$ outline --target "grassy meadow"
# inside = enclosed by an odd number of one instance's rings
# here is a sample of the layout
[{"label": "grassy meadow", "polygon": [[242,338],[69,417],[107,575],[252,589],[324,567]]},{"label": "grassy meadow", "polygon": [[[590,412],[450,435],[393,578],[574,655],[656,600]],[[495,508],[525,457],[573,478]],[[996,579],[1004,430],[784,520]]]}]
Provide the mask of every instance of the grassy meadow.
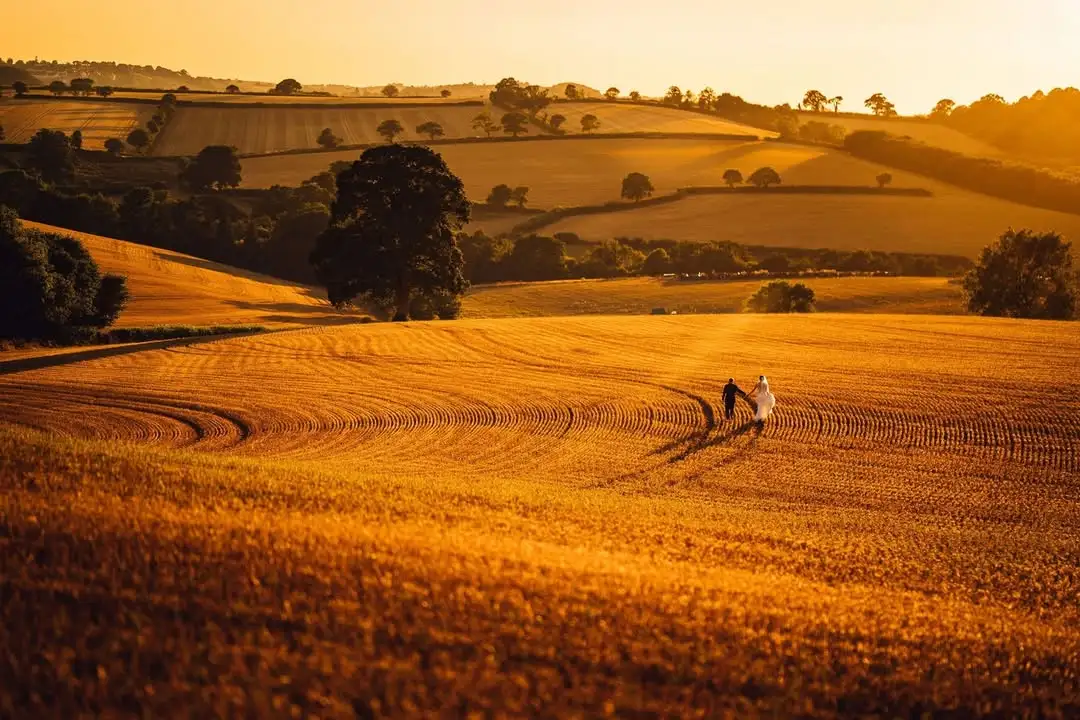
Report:
[{"label": "grassy meadow", "polygon": [[[301,715],[336,717],[437,714],[758,716],[913,715],[947,712],[1068,717],[1080,692],[1080,489],[1080,381],[1075,364],[1080,336],[1061,323],[821,314],[809,317],[734,316],[512,319],[319,328],[155,350],[0,375],[0,591],[5,653],[0,659],[0,707],[38,715]],[[743,385],[768,372],[779,406],[761,436],[753,432],[745,404],[726,422],[718,405],[721,386],[731,374]],[[1056,403],[1032,402],[1032,379],[1054,378]]]},{"label": "grassy meadow", "polygon": [[101,150],[105,141],[111,138],[124,140],[132,130],[143,125],[153,116],[156,108],[152,105],[83,101],[41,101],[6,98],[0,100],[0,124],[4,129],[7,143],[25,143],[40,129],[61,130],[69,135],[79,129],[83,135],[83,148]]},{"label": "grassy meadow", "polygon": [[[543,282],[521,282],[474,286],[463,300],[463,315],[468,318],[497,318],[599,314],[648,314],[656,307],[680,314],[742,312],[745,302],[761,285],[763,281],[688,281],[644,277],[603,280],[590,279]],[[958,314],[964,311],[962,292],[959,286],[945,278],[921,278],[849,277],[845,278],[812,278],[799,280],[815,290],[818,311],[833,312],[914,314]]]}]

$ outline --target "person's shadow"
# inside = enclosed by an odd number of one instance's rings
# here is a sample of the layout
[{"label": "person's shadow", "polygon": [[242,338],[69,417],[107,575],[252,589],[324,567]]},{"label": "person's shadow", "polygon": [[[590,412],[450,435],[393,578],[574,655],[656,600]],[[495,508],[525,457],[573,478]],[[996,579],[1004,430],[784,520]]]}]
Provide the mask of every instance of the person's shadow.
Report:
[{"label": "person's shadow", "polygon": [[755,420],[749,420],[726,433],[714,435],[711,429],[666,444],[652,451],[652,455],[661,455],[676,451],[667,461],[669,465],[681,462],[694,455],[708,448],[725,444],[746,434],[757,427],[757,431],[754,437],[755,441],[761,433],[761,428]]}]

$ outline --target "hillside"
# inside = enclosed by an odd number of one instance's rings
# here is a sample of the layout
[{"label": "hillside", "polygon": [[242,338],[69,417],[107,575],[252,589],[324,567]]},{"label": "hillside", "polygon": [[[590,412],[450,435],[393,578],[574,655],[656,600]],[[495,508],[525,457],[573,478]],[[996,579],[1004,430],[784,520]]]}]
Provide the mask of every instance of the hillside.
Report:
[{"label": "hillside", "polygon": [[40,129],[59,130],[69,134],[78,129],[83,133],[83,148],[101,150],[106,139],[115,138],[124,140],[134,128],[144,125],[153,115],[156,108],[152,105],[107,102],[17,99],[0,99],[0,125],[4,126],[7,142],[18,143],[26,142]]},{"label": "hillside", "polygon": [[316,109],[308,108],[188,107],[180,106],[155,146],[155,156],[194,155],[208,145],[232,145],[242,153],[262,153],[301,149],[318,149],[316,139],[324,128],[328,127],[347,144],[377,143],[385,141],[375,130],[385,120],[399,120],[405,131],[398,139],[409,140],[425,138],[414,131],[418,125],[430,121],[440,123],[447,137],[468,137],[478,135],[472,127],[472,120],[485,108],[477,106],[449,106],[445,107],[359,108],[338,108]]},{"label": "hillside", "polygon": [[[746,300],[761,286],[762,281],[723,282],[668,280],[642,277],[607,280],[574,280],[473,286],[463,301],[463,315],[467,318],[527,317],[596,314],[647,314],[657,307],[677,314],[742,312]],[[958,314],[964,311],[960,287],[944,278],[876,278],[851,277],[832,279],[800,279],[815,291],[818,311],[905,314]]]},{"label": "hillside", "polygon": [[22,82],[30,86],[40,84],[40,80],[31,73],[23,68],[0,62],[0,88],[10,87],[16,82]]},{"label": "hillside", "polygon": [[[5,666],[0,701],[34,716],[77,716],[91,704],[98,715],[226,717],[242,707],[256,715],[381,716],[438,716],[449,708],[483,715],[820,717],[949,715],[971,707],[990,717],[1073,715],[1080,636],[1076,567],[1080,557],[1080,415],[1079,336],[1063,323],[821,314],[808,317],[551,318],[370,325],[284,333],[142,352],[0,376],[0,596],[4,597]],[[764,371],[778,399],[776,414],[758,436],[744,403],[725,421],[719,391],[730,375],[746,386]],[[1033,402],[1032,381],[1053,377],[1056,403]]]},{"label": "hillside", "polygon": [[304,325],[347,320],[352,314],[335,311],[316,290],[170,251],[28,222],[28,226],[72,235],[82,242],[103,271],[126,276],[132,299],[115,327],[140,327],[160,325],[190,325],[194,326],[254,324],[275,327]]},{"label": "hillside", "polygon": [[566,102],[556,102],[549,106],[546,111],[549,117],[559,113],[567,119],[562,129],[569,133],[582,133],[581,120],[586,114],[594,115],[601,123],[595,134],[648,132],[669,133],[708,133],[742,135],[757,137],[775,137],[777,133],[717,117],[655,105],[643,105],[607,101],[586,103]]},{"label": "hillside", "polygon": [[799,123],[821,122],[842,127],[849,133],[861,131],[881,131],[903,137],[908,137],[931,146],[942,148],[967,155],[1000,159],[1010,159],[1008,153],[985,142],[946,125],[918,118],[880,118],[870,115],[863,117],[853,117],[847,114],[798,112]]}]

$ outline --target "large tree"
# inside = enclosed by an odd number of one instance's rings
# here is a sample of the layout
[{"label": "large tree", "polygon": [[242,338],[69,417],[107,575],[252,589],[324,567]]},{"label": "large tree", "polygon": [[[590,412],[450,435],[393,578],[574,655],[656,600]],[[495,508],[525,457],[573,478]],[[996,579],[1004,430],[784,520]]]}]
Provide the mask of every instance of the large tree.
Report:
[{"label": "large tree", "polygon": [[815,294],[813,290],[802,283],[790,283],[786,281],[771,281],[761,287],[747,302],[747,307],[751,312],[762,313],[805,313],[814,311],[815,299]]},{"label": "large tree", "polygon": [[70,81],[70,91],[75,94],[80,94],[84,96],[89,96],[93,91],[94,81],[89,78],[77,78]]},{"label": "large tree", "polygon": [[337,176],[338,196],[332,207],[331,226],[318,240],[311,258],[319,281],[326,287],[330,301],[339,306],[360,297],[381,306],[394,308],[394,320],[407,320],[411,301],[418,295],[431,298],[441,295],[459,296],[468,286],[463,274],[463,259],[454,237],[469,220],[470,206],[462,184],[437,153],[426,147],[392,145],[369,148],[354,165]]},{"label": "large tree", "polygon": [[566,98],[570,100],[575,100],[579,98],[579,90],[575,84],[570,83],[566,85],[564,92]]},{"label": "large tree", "polygon": [[230,84],[225,88],[225,92],[229,94],[237,94],[240,92],[240,88],[234,84]]},{"label": "large tree", "polygon": [[472,122],[473,129],[484,132],[486,137],[490,137],[492,133],[500,129],[500,125],[494,121],[489,112],[482,112],[475,117]]},{"label": "large tree", "polygon": [[68,90],[68,86],[62,81],[57,80],[51,82],[49,86],[49,90],[52,94],[57,96],[61,95]]},{"label": "large tree", "polygon": [[127,143],[140,152],[150,144],[150,135],[147,131],[140,128],[136,128],[130,132],[127,138]]},{"label": "large tree", "polygon": [[296,79],[288,78],[279,82],[274,89],[275,93],[279,95],[292,95],[302,90],[302,86]]},{"label": "large tree", "polygon": [[27,148],[30,164],[45,181],[54,182],[70,180],[74,173],[74,163],[73,150],[69,138],[61,131],[45,129],[41,129],[29,141]]},{"label": "large tree", "polygon": [[864,101],[865,107],[871,109],[874,114],[881,117],[893,117],[897,115],[895,105],[891,102],[881,93],[875,93]]},{"label": "large tree", "polygon": [[762,167],[752,173],[746,181],[757,188],[767,188],[771,185],[778,185],[782,182],[781,177],[777,171],[771,167]]},{"label": "large tree", "polygon": [[648,176],[637,172],[632,172],[625,177],[622,183],[621,193],[621,197],[636,202],[652,195],[654,188]]},{"label": "large tree", "polygon": [[1055,232],[1037,233],[1028,230],[1014,231],[1010,229],[1001,236],[997,243],[984,249],[976,267],[965,276],[963,283],[969,310],[982,315],[1050,319],[1069,319],[1075,316],[1080,292],[1077,275],[1074,269],[1071,244]]},{"label": "large tree", "polygon": [[388,98],[393,98],[397,97],[400,93],[399,89],[396,85],[392,84],[388,84],[380,91],[384,96]]},{"label": "large tree", "polygon": [[827,96],[818,90],[810,90],[805,93],[802,102],[803,107],[814,112],[821,112],[829,100]]},{"label": "large tree", "polygon": [[582,131],[585,133],[590,133],[599,128],[601,124],[598,118],[592,114],[585,114],[580,120]]},{"label": "large tree", "polygon": [[610,87],[605,91],[604,96],[607,100],[612,101],[616,100],[620,94],[620,90],[614,86]]},{"label": "large tree", "polygon": [[504,133],[511,135],[516,138],[521,134],[528,134],[527,126],[528,120],[527,116],[519,112],[511,112],[503,115],[501,120]]},{"label": "large tree", "polygon": [[205,191],[213,188],[238,187],[241,181],[241,165],[236,148],[227,146],[206,146],[181,174],[181,178],[188,187],[195,191]]},{"label": "large tree", "polygon": [[930,117],[935,120],[944,120],[948,118],[956,107],[955,101],[948,99],[942,99],[936,103],[930,114]]}]

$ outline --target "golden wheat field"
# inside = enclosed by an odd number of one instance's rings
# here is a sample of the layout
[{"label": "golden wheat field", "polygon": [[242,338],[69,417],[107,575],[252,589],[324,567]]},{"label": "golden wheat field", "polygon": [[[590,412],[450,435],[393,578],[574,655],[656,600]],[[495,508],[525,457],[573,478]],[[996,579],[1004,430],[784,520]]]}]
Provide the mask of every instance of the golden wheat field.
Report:
[{"label": "golden wheat field", "polygon": [[798,116],[800,123],[821,122],[842,127],[849,133],[861,131],[881,131],[904,137],[909,137],[919,142],[971,156],[1007,159],[1008,153],[962,132],[939,123],[909,118],[896,118],[882,119],[868,115],[863,118],[838,115],[828,112],[821,113],[799,112]]},{"label": "golden wheat field", "polygon": [[717,117],[660,106],[633,105],[615,102],[590,103],[558,102],[549,106],[546,111],[549,117],[559,113],[567,119],[562,129],[569,133],[582,133],[581,120],[586,114],[593,114],[600,122],[600,127],[594,133],[624,133],[647,132],[678,133],[708,133],[746,135],[758,137],[775,137],[777,133]]},{"label": "golden wheat field", "polygon": [[79,129],[83,135],[83,148],[102,150],[105,141],[112,138],[124,140],[131,131],[151,118],[155,111],[154,106],[125,103],[114,103],[106,102],[0,99],[0,125],[5,129],[6,143],[25,143],[40,129],[59,130],[69,134]]},{"label": "golden wheat field", "polygon": [[317,138],[324,128],[328,127],[347,145],[385,142],[375,129],[385,120],[398,120],[405,130],[398,140],[428,139],[414,131],[417,126],[428,121],[440,123],[447,138],[470,137],[479,134],[472,127],[472,120],[485,109],[479,106],[413,107],[406,105],[401,108],[304,108],[190,107],[180,106],[155,145],[154,154],[160,156],[194,155],[208,145],[233,145],[243,154],[256,154],[302,149],[318,149]]},{"label": "golden wheat field", "polygon": [[[434,97],[400,97],[339,95],[329,96],[295,95],[284,95],[172,92],[179,102],[272,105],[319,104],[329,105],[387,103],[401,104],[432,103],[456,103],[465,100],[475,100],[479,97],[453,97],[448,98]],[[118,91],[111,96],[118,98],[155,99],[168,91],[156,92]]]},{"label": "golden wheat field", "polygon": [[121,274],[127,278],[131,300],[117,323],[117,327],[140,327],[160,325],[258,325],[280,327],[348,319],[352,314],[334,310],[319,291],[180,253],[29,222],[26,226],[73,236],[85,246],[103,272]]},{"label": "golden wheat field", "polygon": [[[1070,717],[1080,710],[1080,378],[1080,335],[1070,324],[931,317],[821,316],[746,316],[539,318],[317,328],[140,352],[0,376],[0,588],[4,653],[0,655],[0,709],[38,715],[496,716],[917,716],[925,714]],[[725,421],[718,395],[729,374],[746,386],[761,372],[768,373],[779,405],[762,434],[753,433],[746,405]]]},{"label": "golden wheat field", "polygon": [[[761,285],[763,281],[689,281],[643,277],[602,280],[571,280],[544,282],[518,282],[473,286],[463,300],[463,315],[468,318],[496,318],[598,314],[649,314],[655,307],[678,313],[729,313],[742,311],[745,302]],[[829,312],[887,313],[894,314],[958,314],[964,311],[961,287],[945,278],[921,278],[849,277],[845,278],[810,278],[798,280],[815,290],[818,311]]]}]

